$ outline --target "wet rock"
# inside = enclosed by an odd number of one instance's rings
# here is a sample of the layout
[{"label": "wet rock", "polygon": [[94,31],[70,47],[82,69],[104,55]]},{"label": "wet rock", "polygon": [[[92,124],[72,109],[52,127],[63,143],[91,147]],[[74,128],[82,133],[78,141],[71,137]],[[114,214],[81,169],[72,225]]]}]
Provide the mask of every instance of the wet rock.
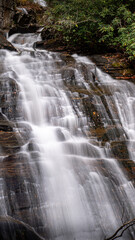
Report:
[{"label": "wet rock", "polygon": [[74,68],[75,64],[75,60],[72,56],[72,55],[66,52],[63,52],[63,54],[62,52],[60,56],[61,58],[66,64],[66,66]]},{"label": "wet rock", "polygon": [[[4,191],[5,207],[6,205],[7,214],[27,223],[36,228],[39,233],[40,231],[40,227],[44,228],[43,227],[42,211],[43,211],[44,198],[42,186],[40,173],[36,162],[35,162],[30,158],[29,154],[20,153],[16,154],[13,154],[9,156],[4,158],[0,163],[0,176],[4,181],[4,188],[3,186]],[[44,235],[46,234],[44,229]]]},{"label": "wet rock", "polygon": [[26,128],[26,125],[22,127],[22,126],[19,128],[10,129],[7,131],[5,131],[5,127],[6,129],[6,130],[11,126],[6,125],[6,127],[4,124],[4,130],[1,130],[0,133],[0,143],[2,147],[11,148],[17,148],[24,145],[25,144],[26,144],[30,137],[31,130],[28,125]]},{"label": "wet rock", "polygon": [[28,124],[24,123],[18,123],[16,124],[8,120],[6,116],[1,113],[0,114],[0,143],[2,147],[10,149],[14,148],[18,148],[18,147],[22,146],[27,143],[30,138],[31,134],[31,128]]},{"label": "wet rock", "polygon": [[[42,41],[38,41],[35,46],[36,46],[36,48],[49,50],[50,51],[62,53],[66,53],[64,52],[71,54],[78,52],[80,53],[80,48],[72,45],[68,45],[66,41],[65,43],[65,40],[64,40],[62,35],[59,36],[60,32],[58,32],[55,34],[54,32],[53,37],[52,39],[50,36],[47,36],[47,40],[46,38]],[[55,35],[55,39],[54,37]],[[84,52],[83,53],[84,55]]]},{"label": "wet rock", "polygon": [[115,157],[117,159],[129,159],[129,155],[127,147],[127,142],[125,141],[115,141],[117,142],[112,142],[111,145],[111,151],[113,155],[113,157]]},{"label": "wet rock", "polygon": [[8,41],[4,35],[4,34],[0,29],[0,49],[6,49],[12,51],[17,51],[15,47]]},{"label": "wet rock", "polygon": [[6,131],[11,131],[12,133],[14,125],[14,124],[8,120],[6,116],[1,113],[0,114],[0,130],[3,131],[8,132]]},{"label": "wet rock", "polygon": [[34,151],[38,151],[39,149],[39,148],[35,142],[31,141],[28,145],[27,147],[28,151],[33,152]]},{"label": "wet rock", "polygon": [[122,128],[118,128],[114,126],[114,127],[111,128],[106,130],[106,131],[103,135],[101,139],[102,139],[103,143],[105,141],[112,141],[116,140],[120,139],[118,140],[122,139],[120,140],[125,140],[125,133],[123,129]]},{"label": "wet rock", "polygon": [[35,5],[31,5],[33,6],[26,6],[25,8],[19,7],[17,7],[13,18],[14,22],[14,27],[10,28],[9,35],[9,36],[15,33],[29,33],[36,32],[40,27],[37,23],[37,12],[40,12],[40,14],[43,10],[40,6],[36,8],[35,9]]},{"label": "wet rock", "polygon": [[27,185],[25,182],[33,182],[33,178],[31,170],[31,167],[29,163],[29,159],[27,155],[28,154],[17,153],[19,154],[14,154],[4,158],[2,162],[0,163],[1,169],[1,177],[3,177],[5,184],[4,190],[6,198],[6,202],[8,214],[12,215],[16,213],[14,212],[20,209],[26,209],[30,208],[30,203],[32,208],[34,203],[37,204],[36,198],[34,197],[34,193],[32,190],[33,195],[33,199],[31,200],[28,192]]},{"label": "wet rock", "polygon": [[20,90],[19,86],[15,80],[11,78],[7,78],[3,77],[4,78],[0,78],[0,106],[3,114],[4,114],[9,118],[7,119],[13,120],[11,119],[16,119],[22,116],[22,106],[20,102],[19,101],[19,96]]},{"label": "wet rock", "polygon": [[31,136],[31,132],[32,130],[30,125],[26,123],[22,122],[18,122],[20,123],[16,123],[16,133],[18,131],[20,134],[22,138],[25,143],[29,140]]},{"label": "wet rock", "polygon": [[17,239],[24,240],[31,240],[29,239],[36,240],[43,240],[43,238],[37,234],[35,230],[27,224],[25,224],[25,223],[13,218],[9,216],[1,216],[0,219],[0,239],[3,240],[19,240]]},{"label": "wet rock", "polygon": [[113,77],[119,79],[128,79],[126,80],[134,82],[135,76],[135,71],[133,65],[132,67],[129,61],[127,61],[127,59],[122,54],[118,53],[116,54],[111,54],[99,55],[95,55],[91,56],[92,61],[96,63],[96,65],[102,69],[104,71],[109,74]]},{"label": "wet rock", "polygon": [[21,90],[20,89],[17,82],[15,80],[11,78],[5,77],[0,77],[0,91],[7,92],[13,92],[15,94],[19,94],[17,93]]},{"label": "wet rock", "polygon": [[11,149],[14,148],[18,148],[23,145],[27,143],[30,137],[31,131],[31,129],[29,125],[21,122],[16,124],[11,121],[12,120],[16,120],[20,117],[22,117],[22,106],[20,102],[18,101],[20,89],[17,83],[14,79],[8,78],[2,77],[4,78],[0,78],[0,107],[2,112],[0,114],[0,143],[3,148]]},{"label": "wet rock", "polygon": [[9,36],[14,34],[17,33],[31,33],[35,32],[39,29],[39,25],[35,24],[30,24],[29,26],[25,27],[19,26],[19,25],[14,27],[10,29],[9,34]]},{"label": "wet rock", "polygon": [[95,82],[96,80],[96,67],[94,63],[89,64],[79,63],[78,62],[77,67],[82,74],[84,78],[85,81],[88,82],[92,82],[90,81]]},{"label": "wet rock", "polygon": [[91,121],[92,121],[94,126],[96,127],[94,128],[101,127],[104,125],[102,118],[102,116],[101,112],[99,112],[97,111],[98,107],[98,105],[96,108],[96,105],[92,103],[92,101],[91,97],[87,98],[82,99],[83,104],[85,112],[87,116],[90,120]]},{"label": "wet rock", "polygon": [[66,83],[67,84],[71,84],[72,86],[75,85],[75,69],[71,67],[69,68],[64,68],[61,70],[61,74],[62,78]]},{"label": "wet rock", "polygon": [[107,142],[113,142],[114,144],[114,141],[126,141],[127,139],[127,138],[123,129],[121,128],[123,127],[117,127],[114,125],[110,125],[105,128],[104,126],[95,128],[91,127],[90,126],[90,131],[88,135],[91,137],[96,137],[99,142],[100,140],[100,145],[101,143],[103,147],[106,143]]},{"label": "wet rock", "polygon": [[[19,154],[13,154],[3,158],[3,159],[0,163],[0,168],[1,178],[2,176],[5,180],[8,188],[13,191],[17,192],[17,188],[21,192],[23,191],[21,186],[20,188],[20,184],[25,181],[24,180],[24,179],[28,181],[29,182],[34,182],[34,177],[37,176],[38,176],[38,171],[36,167],[37,162],[34,165],[34,161],[30,158],[29,154],[21,153],[17,153]],[[25,190],[26,192],[26,187]],[[18,182],[17,180],[18,178]]]},{"label": "wet rock", "polygon": [[56,129],[56,133],[58,141],[65,141],[66,140],[64,135],[61,129],[57,128],[59,129]]},{"label": "wet rock", "polygon": [[34,49],[39,48],[40,49],[44,49],[44,41],[38,41],[34,43],[33,46]]},{"label": "wet rock", "polygon": [[62,52],[67,50],[67,48],[65,46],[61,45],[59,39],[45,39],[47,40],[39,41],[35,42],[34,46],[35,48],[44,49],[48,49],[49,51]]},{"label": "wet rock", "polygon": [[120,161],[124,167],[125,170],[127,170],[129,178],[132,180],[134,179],[135,181],[135,165],[134,161],[133,161],[129,159],[125,160],[126,159],[121,159]]}]

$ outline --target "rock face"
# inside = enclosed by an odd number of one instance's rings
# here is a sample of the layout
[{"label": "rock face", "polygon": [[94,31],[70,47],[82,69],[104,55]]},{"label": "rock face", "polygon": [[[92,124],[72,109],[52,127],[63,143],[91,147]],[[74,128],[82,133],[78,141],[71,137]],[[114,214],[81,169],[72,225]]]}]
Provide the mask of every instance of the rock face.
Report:
[{"label": "rock face", "polygon": [[8,29],[12,26],[11,25],[13,19],[14,13],[15,4],[15,0],[1,0],[0,3],[0,28],[3,29]]},{"label": "rock face", "polygon": [[11,43],[7,41],[5,36],[4,33],[4,32],[6,33],[10,28],[12,26],[14,13],[15,9],[14,11],[15,5],[15,1],[13,0],[0,0],[0,49],[7,49],[12,51],[16,51],[16,50]]},{"label": "rock face", "polygon": [[17,51],[13,45],[8,41],[7,40],[3,32],[0,30],[0,49],[5,49],[13,51]]},{"label": "rock face", "polygon": [[30,1],[26,7],[27,8],[17,7],[17,1],[15,0],[0,0],[0,49],[7,49],[12,51],[16,51],[12,44],[7,41],[5,35],[8,31],[9,35],[9,36],[15,33],[24,33],[35,32],[38,28],[39,30],[39,26],[37,23],[37,17],[38,13],[41,14],[43,10],[44,9],[37,4],[35,4]]},{"label": "rock face", "polygon": [[32,228],[28,225],[13,218],[8,216],[4,217],[1,216],[0,219],[0,239],[3,240],[19,240],[17,239],[24,240],[31,240],[29,239],[36,240],[45,240],[35,232],[33,228]]},{"label": "rock face", "polygon": [[[104,147],[109,145],[109,153],[112,158],[116,158],[121,166],[128,175],[132,180],[135,178],[134,170],[135,166],[134,162],[130,160],[128,149],[128,139],[122,127],[119,117],[118,110],[114,101],[113,96],[116,90],[114,85],[110,83],[106,84],[106,85],[98,81],[98,77],[96,74],[96,69],[95,64],[87,65],[80,63],[75,64],[73,60],[72,63],[69,67],[65,66],[61,70],[61,74],[63,78],[65,85],[68,89],[72,104],[77,115],[78,113],[78,108],[82,111],[87,118],[87,127],[84,126],[83,130],[86,135],[92,139],[95,145],[100,145],[100,147]],[[79,74],[83,74],[84,82],[78,82],[75,76],[76,68],[79,70]],[[99,56],[95,56],[94,59],[96,58],[95,62],[98,61],[98,63],[102,65],[102,68],[106,66]],[[108,62],[107,59],[102,58],[103,60]],[[101,165],[101,169],[103,169],[103,162]],[[86,86],[90,86],[90,91]],[[103,173],[106,174],[106,168]]]},{"label": "rock face", "polygon": [[135,68],[132,66],[130,64],[127,60],[128,59],[125,59],[123,55],[119,53],[115,54],[112,54],[96,55],[91,56],[91,58],[96,64],[98,66],[104,71],[111,75],[112,77],[120,80],[121,79],[127,79],[129,81],[134,82],[135,80]]},{"label": "rock face", "polygon": [[[39,27],[39,25],[37,23],[37,19],[36,21],[37,15],[36,11],[35,11],[31,8],[27,7],[25,8],[17,7],[13,17],[14,25],[11,29],[10,27],[9,35],[11,35],[15,33],[27,33],[36,32]],[[42,8],[41,10],[39,6],[39,8],[42,12]]]},{"label": "rock face", "polygon": [[[37,188],[38,184],[37,180],[33,178],[31,171],[34,171],[36,176],[38,175],[35,159],[26,154],[20,152],[22,146],[29,144],[31,137],[31,128],[28,124],[23,122],[22,106],[20,98],[20,88],[16,80],[12,78],[6,77],[2,77],[4,73],[2,71],[3,68],[1,63],[0,91],[0,107],[1,111],[0,116],[0,160],[1,158],[0,167],[0,177],[5,201],[4,205],[6,209],[6,214],[13,216],[22,221],[28,223],[39,231],[38,227],[41,226],[41,220],[40,218],[41,214],[39,213],[38,204]],[[14,240],[19,238],[23,240],[30,239],[40,240],[41,238],[35,234],[33,230],[27,231],[29,229],[23,225],[17,225],[15,222],[9,221],[9,226],[6,219],[3,224],[0,220],[0,239],[9,239]],[[13,225],[12,235],[14,232],[14,237],[12,238],[9,232],[8,226],[12,228]],[[6,230],[7,235],[5,237],[3,229],[7,229]],[[0,204],[2,207],[2,198],[0,198]],[[24,231],[24,235],[21,236],[21,231]]]}]

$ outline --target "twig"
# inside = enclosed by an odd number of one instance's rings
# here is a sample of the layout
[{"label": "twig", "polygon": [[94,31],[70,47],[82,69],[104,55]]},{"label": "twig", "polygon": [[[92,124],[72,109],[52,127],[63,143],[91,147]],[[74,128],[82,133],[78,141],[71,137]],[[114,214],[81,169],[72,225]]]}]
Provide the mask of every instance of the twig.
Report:
[{"label": "twig", "polygon": [[[111,237],[104,239],[107,240],[113,240],[122,236],[123,234],[127,229],[135,224],[135,218],[125,223],[119,228],[117,230]],[[116,235],[121,231],[122,230],[121,234],[120,235]]]}]

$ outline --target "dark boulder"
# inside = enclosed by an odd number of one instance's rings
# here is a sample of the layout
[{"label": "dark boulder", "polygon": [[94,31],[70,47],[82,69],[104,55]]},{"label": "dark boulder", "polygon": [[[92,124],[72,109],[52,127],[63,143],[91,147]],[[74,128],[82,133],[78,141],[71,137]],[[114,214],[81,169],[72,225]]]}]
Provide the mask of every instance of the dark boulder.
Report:
[{"label": "dark boulder", "polygon": [[35,8],[35,5],[31,5],[33,6],[26,6],[25,8],[19,7],[17,7],[13,18],[14,22],[14,25],[11,29],[10,27],[9,36],[15,33],[31,33],[36,32],[39,28],[40,27],[37,22],[37,16],[40,11],[40,13],[44,10],[39,6]]},{"label": "dark boulder", "polygon": [[41,33],[41,36],[43,40],[55,39],[54,38],[55,34],[54,36],[55,30],[53,30],[50,28],[44,28]]}]

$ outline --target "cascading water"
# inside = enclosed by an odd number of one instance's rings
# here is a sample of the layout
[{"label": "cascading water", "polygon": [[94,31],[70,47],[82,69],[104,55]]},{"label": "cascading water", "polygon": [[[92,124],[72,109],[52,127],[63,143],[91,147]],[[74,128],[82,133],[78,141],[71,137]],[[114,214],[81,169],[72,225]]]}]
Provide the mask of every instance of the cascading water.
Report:
[{"label": "cascading water", "polygon": [[[96,126],[92,125],[96,114],[99,128],[106,128],[115,124],[117,130],[123,139],[126,141],[134,140],[134,102],[135,96],[134,85],[124,81],[118,82],[113,79],[96,68],[92,62],[87,58],[74,55],[72,59],[73,63],[72,67],[62,60],[59,53],[55,53],[42,50],[33,50],[32,46],[39,36],[30,34],[25,35],[17,34],[9,38],[16,47],[20,49],[20,53],[12,53],[8,51],[2,50],[2,58],[4,66],[4,70],[0,77],[15,79],[19,86],[20,90],[18,101],[23,105],[22,110],[22,117],[18,118],[14,121],[18,124],[21,123],[28,124],[32,130],[31,139],[18,150],[19,154],[24,154],[29,163],[29,171],[28,175],[32,175],[32,181],[27,177],[22,180],[25,187],[24,202],[27,200],[32,207],[29,211],[31,218],[36,218],[36,214],[40,214],[39,218],[43,229],[42,234],[50,239],[87,240],[100,240],[110,236],[122,225],[124,221],[134,218],[135,214],[135,192],[131,181],[129,181],[121,169],[119,163],[113,157],[110,146],[110,138],[101,145],[101,140],[92,134]],[[83,105],[83,103],[92,101],[93,110],[91,115],[86,117]],[[121,239],[135,239],[135,232],[133,227],[124,233]],[[17,201],[18,206],[12,206],[12,211],[18,219],[19,201],[16,194],[15,200]],[[8,208],[4,203],[5,214],[10,214],[11,210],[10,204],[12,200],[10,196]],[[22,176],[24,165],[20,165],[20,173]],[[1,192],[0,198],[3,204],[4,202],[2,191]],[[36,201],[33,197],[33,189],[36,196]],[[115,139],[117,139],[116,133],[113,132]],[[134,161],[134,153],[132,153],[132,158]],[[102,114],[97,116],[97,111]],[[32,146],[32,153],[29,147]],[[89,106],[85,108],[89,110]],[[36,212],[38,207],[40,210]],[[107,112],[107,105],[109,109]]]},{"label": "cascading water", "polygon": [[35,3],[37,3],[43,7],[46,7],[47,5],[45,1],[43,0],[34,0]]}]

